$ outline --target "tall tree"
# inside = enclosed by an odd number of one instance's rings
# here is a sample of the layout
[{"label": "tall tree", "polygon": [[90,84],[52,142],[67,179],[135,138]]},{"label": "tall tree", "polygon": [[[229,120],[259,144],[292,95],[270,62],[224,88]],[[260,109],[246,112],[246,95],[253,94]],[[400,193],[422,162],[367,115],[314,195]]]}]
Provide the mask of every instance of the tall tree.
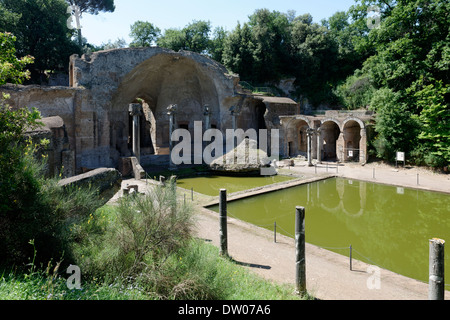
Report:
[{"label": "tall tree", "polygon": [[314,105],[324,102],[330,102],[333,98],[331,89],[335,83],[338,75],[337,63],[338,57],[338,47],[331,34],[327,28],[316,23],[312,23],[312,19],[310,15],[304,15],[295,19],[292,26],[290,48],[293,60],[292,71],[296,78],[297,95],[308,98]]},{"label": "tall tree", "polygon": [[186,37],[185,32],[180,29],[170,28],[165,30],[164,34],[158,38],[157,43],[158,46],[170,49],[175,51],[179,51],[180,50],[185,49]]},{"label": "tall tree", "polygon": [[203,20],[198,21],[194,20],[193,22],[189,24],[183,29],[185,36],[185,49],[191,51],[201,53],[207,53],[210,47],[210,42],[209,35],[211,31],[211,25],[209,21],[201,21]]},{"label": "tall tree", "polygon": [[148,47],[153,45],[157,40],[161,33],[161,30],[150,22],[136,21],[131,27],[130,35],[133,39],[129,47]]},{"label": "tall tree", "polygon": [[[394,141],[398,136],[409,137],[409,142],[405,146],[416,158],[417,162],[424,162],[428,156],[428,163],[437,166],[443,166],[442,161],[436,161],[436,157],[442,156],[448,166],[450,160],[444,151],[450,148],[448,135],[448,117],[450,98],[448,90],[450,61],[450,3],[444,0],[388,1],[372,1],[362,0],[358,6],[352,9],[356,13],[359,9],[360,21],[367,19],[367,5],[376,5],[380,8],[381,16],[379,27],[371,29],[367,37],[367,46],[375,49],[375,53],[364,62],[363,71],[369,78],[375,88],[385,93],[387,89],[396,97],[395,102],[397,109],[414,120],[418,120],[423,130],[419,131],[412,131],[407,125],[395,132],[386,127],[396,123],[397,113],[386,113],[382,103],[373,103],[372,108],[379,113],[377,128],[379,135],[380,141]],[[410,132],[414,132],[417,136],[411,137]],[[429,155],[435,155],[434,161]]]},{"label": "tall tree", "polygon": [[0,0],[0,11],[7,12],[7,15],[0,15],[0,31],[12,32],[17,37],[16,47],[18,56],[25,56],[30,55],[35,58],[35,62],[30,69],[32,73],[32,77],[36,82],[46,70],[65,70],[68,68],[69,56],[75,53],[80,53],[80,49],[71,39],[72,35],[72,31],[67,28],[67,21],[69,16],[67,12],[67,3],[63,0]]},{"label": "tall tree", "polygon": [[210,41],[209,36],[211,29],[211,25],[209,21],[198,21],[194,20],[182,29],[177,29],[171,28],[166,30],[162,36],[158,38],[157,42],[158,46],[174,50],[174,51],[187,50],[208,55],[210,48]]},{"label": "tall tree", "polygon": [[253,81],[253,54],[252,52],[253,44],[251,36],[251,30],[246,22],[242,27],[239,22],[236,27],[228,36],[225,40],[222,57],[223,64],[231,71],[238,74],[242,80],[249,81]]},{"label": "tall tree", "polygon": [[254,63],[253,68],[254,77],[261,83],[271,81],[275,82],[287,74],[285,70],[290,63],[288,52],[288,47],[290,32],[290,25],[287,15],[276,11],[270,11],[266,9],[255,10],[255,13],[249,17],[249,26],[251,30],[253,43],[254,44],[253,51]]},{"label": "tall tree", "polygon": [[222,27],[216,27],[213,33],[213,37],[210,43],[210,47],[209,51],[210,55],[215,61],[222,62],[223,60],[224,45],[229,33]]},{"label": "tall tree", "polygon": [[[83,13],[89,13],[87,14],[97,15],[101,12],[115,12],[115,7],[114,0],[66,0],[73,8],[78,7],[80,12],[73,12],[80,15],[80,19]],[[81,29],[78,29],[78,41],[81,48],[82,45],[82,34]]]}]

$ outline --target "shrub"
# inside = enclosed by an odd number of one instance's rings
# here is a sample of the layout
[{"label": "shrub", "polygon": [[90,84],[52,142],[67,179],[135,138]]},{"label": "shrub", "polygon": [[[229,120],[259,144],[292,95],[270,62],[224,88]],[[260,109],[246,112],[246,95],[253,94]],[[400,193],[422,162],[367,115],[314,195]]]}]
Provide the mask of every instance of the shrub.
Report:
[{"label": "shrub", "polygon": [[89,223],[79,226],[80,230],[92,229],[96,231],[90,233],[89,237],[76,245],[78,263],[84,274],[109,280],[141,277],[141,280],[145,278],[151,282],[152,274],[158,273],[171,254],[184,246],[191,239],[192,217],[192,211],[189,204],[177,202],[175,179],[170,179],[166,187],[155,186],[153,191],[146,195],[134,194],[120,198],[114,210],[110,210],[108,220],[104,216],[104,209],[98,210]]},{"label": "shrub", "polygon": [[73,232],[71,226],[75,223],[87,218],[101,203],[97,196],[97,191],[93,189],[65,189],[58,185],[58,178],[48,179],[44,178],[44,163],[34,158],[31,152],[23,156],[23,171],[15,172],[16,192],[10,196],[10,210],[4,211],[0,214],[0,256],[3,262],[8,265],[13,264],[20,265],[26,263],[33,254],[32,248],[28,244],[30,240],[34,240],[37,252],[36,264],[46,263],[50,260],[56,260],[63,259],[70,263],[72,258],[70,247],[72,242],[77,240],[78,235]]},{"label": "shrub", "polygon": [[65,259],[70,262],[71,252],[68,244],[75,240],[74,236],[70,231],[70,225],[85,218],[100,205],[96,190],[78,189],[64,189],[58,185],[58,179],[45,179],[45,172],[46,158],[36,158],[36,150],[40,147],[24,139],[24,133],[27,128],[39,125],[40,114],[35,110],[31,111],[25,108],[16,110],[11,109],[2,99],[0,103],[0,248],[0,262],[7,265],[23,265],[34,253],[29,244],[29,240],[34,240],[37,251],[36,263],[46,263],[52,259]]}]

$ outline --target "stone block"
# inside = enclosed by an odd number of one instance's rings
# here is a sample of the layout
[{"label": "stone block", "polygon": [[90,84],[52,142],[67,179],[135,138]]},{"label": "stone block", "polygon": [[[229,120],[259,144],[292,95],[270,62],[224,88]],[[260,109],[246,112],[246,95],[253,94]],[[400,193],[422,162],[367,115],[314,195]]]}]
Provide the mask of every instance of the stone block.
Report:
[{"label": "stone block", "polygon": [[108,202],[121,188],[122,179],[122,175],[116,169],[106,168],[99,168],[79,175],[64,179],[60,180],[59,184],[63,187],[75,186],[76,187],[84,187],[88,188],[90,187],[98,190],[98,194],[103,203]]}]

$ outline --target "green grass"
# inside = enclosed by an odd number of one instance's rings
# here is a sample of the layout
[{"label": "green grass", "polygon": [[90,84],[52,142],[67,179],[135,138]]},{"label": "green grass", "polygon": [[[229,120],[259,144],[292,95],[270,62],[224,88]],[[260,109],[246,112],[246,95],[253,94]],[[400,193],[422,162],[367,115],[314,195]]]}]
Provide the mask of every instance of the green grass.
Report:
[{"label": "green grass", "polygon": [[304,299],[294,293],[294,286],[279,285],[261,278],[248,269],[236,263],[231,259],[219,256],[219,249],[211,244],[193,237],[192,230],[194,207],[177,199],[175,184],[165,188],[156,187],[149,196],[131,196],[124,198],[115,205],[107,205],[97,210],[86,219],[70,226],[69,230],[76,240],[70,248],[73,252],[74,261],[69,262],[78,266],[81,272],[81,289],[68,289],[67,280],[73,274],[67,274],[68,261],[38,266],[39,251],[31,241],[34,249],[34,256],[30,258],[31,263],[20,268],[8,267],[0,270],[0,300],[291,300]]},{"label": "green grass", "polygon": [[[167,300],[185,299],[192,300],[295,300],[303,299],[295,294],[293,286],[275,284],[260,277],[248,270],[228,259],[220,257],[218,249],[212,245],[199,240],[192,240],[189,246],[171,256],[166,263],[164,274],[172,278],[171,283],[175,283],[173,293]],[[0,300],[156,300],[160,298],[154,292],[148,291],[138,282],[133,283],[120,280],[103,283],[97,279],[82,279],[80,290],[69,290],[66,283],[65,272],[55,275],[54,271],[22,271],[15,271],[4,272],[0,277]]]}]

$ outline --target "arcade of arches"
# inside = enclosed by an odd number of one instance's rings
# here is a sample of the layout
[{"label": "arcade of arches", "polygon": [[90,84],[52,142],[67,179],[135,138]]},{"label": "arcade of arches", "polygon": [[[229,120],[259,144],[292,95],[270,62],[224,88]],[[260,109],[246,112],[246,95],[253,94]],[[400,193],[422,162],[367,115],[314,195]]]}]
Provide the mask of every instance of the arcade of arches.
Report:
[{"label": "arcade of arches", "polygon": [[369,113],[365,112],[343,113],[336,111],[326,111],[325,115],[317,116],[295,115],[297,116],[281,116],[285,133],[287,154],[291,157],[301,155],[307,157],[310,151],[310,159],[315,159],[319,162],[324,161],[353,161],[362,163],[366,163],[368,159],[367,148],[368,137],[370,136],[373,123],[373,116]]}]

